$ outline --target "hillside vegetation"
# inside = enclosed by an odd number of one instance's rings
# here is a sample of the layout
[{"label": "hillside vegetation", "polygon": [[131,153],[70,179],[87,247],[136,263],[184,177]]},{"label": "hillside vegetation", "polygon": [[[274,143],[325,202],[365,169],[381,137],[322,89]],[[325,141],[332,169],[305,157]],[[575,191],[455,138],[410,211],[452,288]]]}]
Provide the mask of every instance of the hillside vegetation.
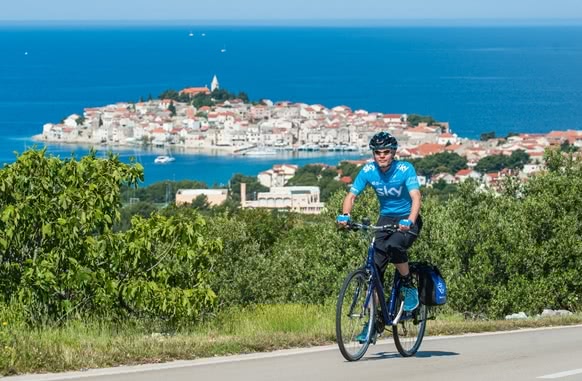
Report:
[{"label": "hillside vegetation", "polygon": [[[123,164],[113,155],[104,160],[91,154],[79,160],[48,157],[44,150],[28,150],[0,171],[0,320],[14,326],[55,327],[86,319],[122,326],[131,321],[139,321],[141,325],[173,330],[194,324],[208,324],[225,310],[268,304],[332,306],[344,275],[363,263],[367,241],[362,235],[337,230],[334,222],[346,190],[340,189],[331,196],[324,215],[313,217],[259,210],[221,209],[214,213],[202,214],[192,207],[169,208],[146,217],[134,216],[126,230],[112,229],[121,216],[121,188],[127,186],[136,187],[143,175],[140,164]],[[548,171],[523,184],[508,179],[501,195],[482,190],[467,181],[446,202],[432,197],[425,198],[422,210],[424,228],[410,255],[413,260],[427,260],[439,266],[449,286],[449,301],[441,313],[467,313],[493,319],[519,310],[534,315],[547,308],[581,311],[582,286],[582,164],[555,151],[547,151],[546,156]],[[353,213],[355,219],[377,216],[377,200],[369,189],[357,201]],[[18,338],[0,333],[0,367],[17,360],[13,349]]]}]

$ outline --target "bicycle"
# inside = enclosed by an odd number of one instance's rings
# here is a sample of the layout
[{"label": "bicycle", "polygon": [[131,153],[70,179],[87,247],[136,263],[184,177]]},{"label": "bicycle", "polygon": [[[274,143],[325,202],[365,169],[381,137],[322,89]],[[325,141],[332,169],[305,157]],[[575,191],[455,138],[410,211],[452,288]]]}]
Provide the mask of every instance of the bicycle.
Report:
[{"label": "bicycle", "polygon": [[[391,326],[394,340],[398,352],[404,357],[413,356],[418,351],[425,333],[427,317],[427,306],[421,303],[416,309],[410,312],[403,312],[403,296],[401,292],[402,281],[398,270],[395,271],[388,303],[386,301],[380,275],[374,263],[374,236],[372,236],[364,266],[352,272],[346,277],[339,294],[336,310],[336,337],[340,351],[347,361],[357,361],[363,357],[371,343],[375,344],[377,335],[383,332],[386,326]],[[397,225],[376,226],[365,223],[350,223],[345,227],[350,230],[373,233],[379,231],[385,231],[394,232],[399,229]],[[414,282],[418,283],[418,273],[415,267],[415,263],[410,262],[410,269]],[[365,330],[367,339],[360,341],[355,339]],[[375,306],[378,300],[380,306]],[[375,292],[378,297],[374,297]]]}]

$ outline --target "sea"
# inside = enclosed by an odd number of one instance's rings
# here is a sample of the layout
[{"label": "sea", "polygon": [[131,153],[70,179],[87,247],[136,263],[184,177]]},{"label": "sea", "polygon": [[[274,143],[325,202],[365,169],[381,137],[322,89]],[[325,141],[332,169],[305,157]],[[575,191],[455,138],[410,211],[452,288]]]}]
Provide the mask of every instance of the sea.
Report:
[{"label": "sea", "polygon": [[[30,136],[41,133],[43,124],[59,122],[72,113],[82,114],[84,108],[156,97],[165,90],[208,85],[216,74],[221,87],[235,93],[245,92],[251,100],[270,99],[323,105],[330,108],[339,105],[376,112],[430,115],[440,121],[448,121],[454,133],[462,137],[478,139],[481,133],[493,131],[500,137],[515,132],[543,133],[558,129],[582,129],[582,26],[505,26],[479,27],[461,26],[333,27],[211,26],[189,25],[79,25],[62,24],[38,25],[0,24],[0,164],[10,164],[25,150],[35,146]],[[155,165],[154,158],[161,152],[130,149],[116,149],[123,161],[135,160],[144,166],[145,185],[160,181],[191,179],[213,185],[226,184],[235,172],[251,176],[280,163],[306,164],[311,163],[337,164],[341,159],[362,159],[360,153],[298,154],[283,153],[276,156],[248,158],[230,155],[173,153],[177,160],[167,165]],[[52,144],[45,146],[50,155],[81,157],[89,151],[87,147]],[[108,149],[99,147],[99,155]]]}]

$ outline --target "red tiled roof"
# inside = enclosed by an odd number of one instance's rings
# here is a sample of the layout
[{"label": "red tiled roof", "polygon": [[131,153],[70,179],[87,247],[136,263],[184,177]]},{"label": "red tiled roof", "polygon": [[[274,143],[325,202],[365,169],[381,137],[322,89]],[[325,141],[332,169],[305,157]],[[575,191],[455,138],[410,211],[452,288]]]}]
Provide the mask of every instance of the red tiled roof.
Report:
[{"label": "red tiled roof", "polygon": [[411,128],[407,129],[408,132],[419,133],[435,133],[435,130],[432,129],[427,127],[418,126],[418,127]]},{"label": "red tiled roof", "polygon": [[474,171],[471,169],[461,169],[454,175],[457,176],[467,176]]},{"label": "red tiled roof", "polygon": [[445,149],[445,145],[433,143],[425,143],[416,147],[416,151],[419,155],[423,156],[427,156],[433,154],[439,153],[444,151]]},{"label": "red tiled roof", "polygon": [[210,90],[206,87],[189,87],[191,88],[186,88],[181,90],[180,93],[183,94],[194,95],[202,93],[207,94],[211,93],[210,92]]}]

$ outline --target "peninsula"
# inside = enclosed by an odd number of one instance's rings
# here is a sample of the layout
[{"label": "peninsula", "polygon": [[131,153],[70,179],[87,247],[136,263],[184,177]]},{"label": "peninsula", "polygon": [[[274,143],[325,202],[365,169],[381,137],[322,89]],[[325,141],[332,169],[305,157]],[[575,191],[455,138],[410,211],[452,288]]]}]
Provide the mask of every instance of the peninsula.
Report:
[{"label": "peninsula", "polygon": [[210,87],[192,87],[164,93],[167,97],[132,103],[128,102],[85,108],[82,115],[72,114],[58,124],[48,123],[43,126],[42,134],[34,136],[35,140],[50,143],[64,143],[145,147],[160,147],[187,152],[221,151],[226,154],[255,155],[271,154],[278,150],[309,151],[345,151],[366,150],[370,137],[378,131],[388,131],[398,139],[402,148],[398,151],[401,158],[419,158],[442,152],[455,152],[474,163],[486,156],[503,154],[508,155],[517,150],[524,150],[534,163],[540,161],[545,148],[550,145],[565,143],[582,147],[582,131],[555,131],[545,134],[517,134],[501,139],[490,133],[480,140],[473,140],[456,136],[449,127],[449,123],[402,113],[389,113],[371,112],[362,109],[354,110],[344,105],[328,108],[322,105],[266,100],[254,102],[234,97],[218,101],[213,97],[221,92],[216,75]]}]

